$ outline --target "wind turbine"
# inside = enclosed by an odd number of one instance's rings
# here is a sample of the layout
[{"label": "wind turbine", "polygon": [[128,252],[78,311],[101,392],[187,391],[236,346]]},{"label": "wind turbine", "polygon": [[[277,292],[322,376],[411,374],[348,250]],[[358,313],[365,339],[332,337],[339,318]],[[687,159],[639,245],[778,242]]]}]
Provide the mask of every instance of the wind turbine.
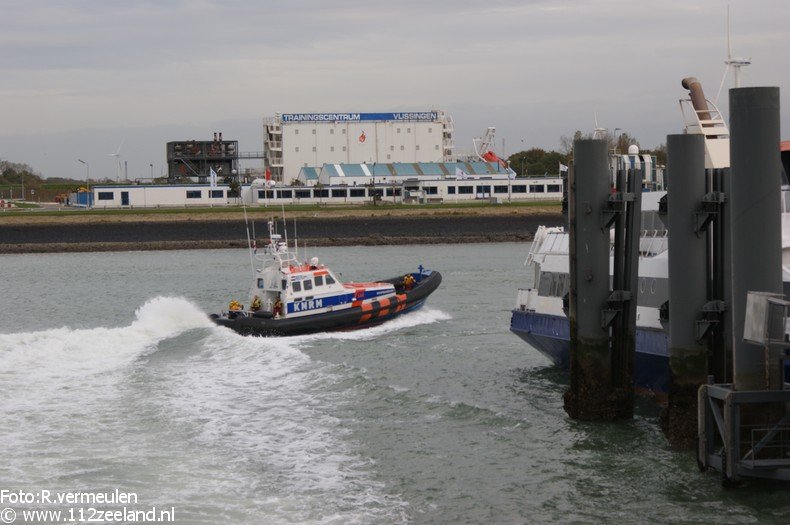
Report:
[{"label": "wind turbine", "polygon": [[750,58],[733,57],[731,48],[730,27],[730,15],[729,4],[727,7],[727,60],[725,60],[725,71],[723,76],[715,99],[717,103],[726,78],[730,68],[733,68],[734,72],[734,87],[736,88],[740,87],[740,71],[741,67],[750,65],[751,61]]},{"label": "wind turbine", "polygon": [[120,144],[117,149],[115,153],[106,154],[109,156],[114,157],[115,157],[117,162],[117,169],[116,182],[120,182],[119,181],[121,170],[121,166],[120,155],[121,149],[125,140],[124,138]]}]

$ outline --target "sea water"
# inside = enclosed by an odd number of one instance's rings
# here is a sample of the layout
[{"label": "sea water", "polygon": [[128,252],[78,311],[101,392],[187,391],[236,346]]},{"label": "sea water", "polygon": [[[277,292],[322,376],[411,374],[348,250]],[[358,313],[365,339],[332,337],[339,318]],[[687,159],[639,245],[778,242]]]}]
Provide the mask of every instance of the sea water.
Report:
[{"label": "sea water", "polygon": [[521,244],[321,248],[301,255],[318,257],[349,280],[386,278],[415,270],[419,264],[441,271],[445,280],[422,309],[368,330],[285,338],[245,338],[211,324],[205,313],[222,310],[232,298],[247,300],[246,289],[253,275],[246,250],[26,255],[0,256],[2,283],[0,330],[0,489],[37,494],[127,493],[136,496],[135,504],[49,504],[0,501],[0,512],[28,509],[173,509],[176,523],[710,523],[788,523],[790,508],[786,486],[752,482],[735,491],[724,491],[716,474],[698,472],[692,453],[669,450],[658,426],[658,408],[641,401],[633,421],[613,424],[586,424],[569,420],[561,405],[567,379],[507,329],[517,288],[526,282],[525,257],[529,246]]}]

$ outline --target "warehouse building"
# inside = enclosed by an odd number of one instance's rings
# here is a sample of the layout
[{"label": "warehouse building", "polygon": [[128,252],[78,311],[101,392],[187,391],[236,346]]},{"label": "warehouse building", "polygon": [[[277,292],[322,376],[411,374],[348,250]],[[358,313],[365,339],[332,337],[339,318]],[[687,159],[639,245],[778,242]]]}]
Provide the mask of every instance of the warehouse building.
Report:
[{"label": "warehouse building", "polygon": [[269,170],[274,180],[288,185],[296,179],[303,168],[332,164],[446,162],[451,160],[453,153],[453,120],[447,112],[440,110],[385,113],[287,113],[264,119],[264,168]]}]

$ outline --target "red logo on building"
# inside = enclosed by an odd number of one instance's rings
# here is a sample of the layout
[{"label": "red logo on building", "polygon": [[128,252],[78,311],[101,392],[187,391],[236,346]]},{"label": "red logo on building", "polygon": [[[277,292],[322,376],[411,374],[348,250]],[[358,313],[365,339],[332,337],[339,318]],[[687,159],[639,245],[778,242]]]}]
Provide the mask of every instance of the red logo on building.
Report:
[{"label": "red logo on building", "polygon": [[360,143],[364,143],[366,139],[366,136],[364,131],[363,130],[361,134],[359,137],[359,141]]}]

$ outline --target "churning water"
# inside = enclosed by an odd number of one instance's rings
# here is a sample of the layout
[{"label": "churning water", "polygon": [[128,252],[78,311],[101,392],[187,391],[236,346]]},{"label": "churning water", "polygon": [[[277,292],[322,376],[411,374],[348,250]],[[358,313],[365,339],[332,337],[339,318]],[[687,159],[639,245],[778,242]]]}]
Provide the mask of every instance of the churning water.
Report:
[{"label": "churning water", "polygon": [[633,422],[596,426],[568,420],[560,401],[567,380],[508,330],[509,311],[526,276],[522,265],[528,246],[516,244],[326,248],[313,252],[350,280],[393,277],[422,265],[442,271],[445,281],[423,309],[369,330],[288,338],[245,338],[211,324],[204,313],[222,309],[231,298],[242,298],[252,270],[244,250],[1,256],[3,317],[0,321],[0,427],[0,490],[135,492],[140,507],[175,507],[176,523],[692,523],[697,522],[786,523],[789,509],[786,488],[753,483],[737,491],[724,491],[714,474],[699,474],[691,454],[669,451],[657,425],[657,408],[643,402]]}]

